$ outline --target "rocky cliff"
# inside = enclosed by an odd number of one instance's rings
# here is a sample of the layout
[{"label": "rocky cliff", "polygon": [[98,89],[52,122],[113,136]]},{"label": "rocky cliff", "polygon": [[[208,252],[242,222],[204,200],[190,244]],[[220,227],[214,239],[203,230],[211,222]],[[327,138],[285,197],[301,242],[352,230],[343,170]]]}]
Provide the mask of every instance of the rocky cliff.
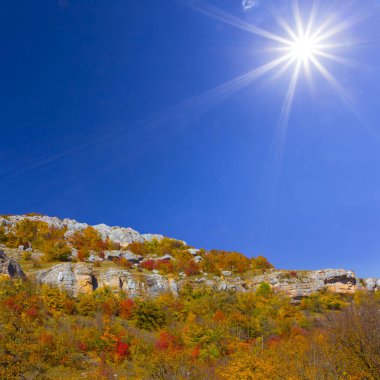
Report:
[{"label": "rocky cliff", "polygon": [[[172,247],[172,252],[163,251],[141,254],[132,253],[127,248],[130,243],[143,243],[139,245],[156,246],[167,241],[162,235],[142,234],[128,227],[111,227],[104,224],[93,225],[103,240],[108,239],[120,245],[118,250],[97,252],[92,252],[84,259],[88,262],[73,262],[79,259],[74,254],[75,248],[71,245],[72,253],[71,262],[66,262],[40,270],[30,269],[27,275],[40,283],[53,285],[65,290],[74,295],[90,292],[102,287],[108,287],[116,291],[123,290],[133,297],[144,295],[154,296],[167,292],[176,294],[189,282],[193,287],[208,287],[218,291],[233,291],[242,292],[254,290],[263,282],[267,283],[276,291],[281,292],[296,300],[303,298],[323,289],[327,289],[338,293],[353,293],[357,290],[380,291],[380,280],[375,278],[359,279],[353,271],[329,269],[313,271],[289,271],[269,269],[272,265],[256,268],[252,267],[248,258],[243,258],[248,262],[246,271],[240,275],[234,274],[228,270],[215,271],[211,275],[202,264],[210,258],[211,252],[187,246],[184,242],[169,238],[175,243]],[[6,233],[12,232],[19,221],[26,219],[45,223],[58,229],[64,229],[65,236],[70,237],[74,232],[86,229],[90,225],[70,219],[63,219],[35,214],[19,215],[0,216],[0,225]],[[0,251],[0,273],[11,277],[26,278],[18,263]],[[182,259],[198,268],[192,275],[186,276],[182,269],[168,272],[172,275],[164,275],[161,264],[166,263],[173,264]],[[38,261],[42,254],[29,243],[28,247],[31,257]],[[25,247],[21,244],[13,257],[19,259],[23,257],[22,253]],[[237,268],[232,264],[227,267],[237,273]],[[148,270],[147,262],[156,265]],[[130,269],[123,269],[122,263],[127,264]],[[153,244],[145,243],[154,239],[156,240]]]},{"label": "rocky cliff", "polygon": [[351,271],[330,269],[314,271],[304,271],[298,274],[294,272],[271,270],[266,273],[250,276],[243,278],[229,274],[211,277],[204,274],[187,278],[184,276],[174,277],[162,275],[158,273],[148,274],[140,273],[134,270],[126,270],[115,268],[103,270],[86,263],[64,263],[52,267],[48,269],[37,271],[34,276],[38,282],[57,286],[73,294],[89,292],[102,287],[108,287],[116,291],[123,290],[132,297],[146,295],[153,296],[168,292],[177,294],[185,284],[189,283],[195,287],[209,287],[217,291],[233,291],[244,292],[256,289],[261,283],[266,282],[276,291],[282,292],[295,300],[303,298],[323,289],[339,293],[353,293],[358,290],[366,290],[371,291],[380,290],[380,279],[369,279],[361,280],[356,277],[355,273]]},{"label": "rocky cliff", "polygon": [[[159,240],[163,238],[163,235],[153,234],[142,234],[129,227],[109,226],[105,224],[92,225],[100,234],[103,239],[109,238],[111,240],[116,243],[120,243],[121,246],[125,246],[132,242],[142,242],[154,239]],[[34,221],[39,221],[44,222],[59,229],[65,228],[67,229],[66,236],[68,237],[76,231],[80,231],[83,230],[89,226],[89,224],[79,222],[73,219],[60,219],[56,217],[52,217],[43,215],[9,215],[8,217],[0,216],[0,226],[3,225],[9,228],[16,224],[18,222],[24,219],[28,219]]]}]

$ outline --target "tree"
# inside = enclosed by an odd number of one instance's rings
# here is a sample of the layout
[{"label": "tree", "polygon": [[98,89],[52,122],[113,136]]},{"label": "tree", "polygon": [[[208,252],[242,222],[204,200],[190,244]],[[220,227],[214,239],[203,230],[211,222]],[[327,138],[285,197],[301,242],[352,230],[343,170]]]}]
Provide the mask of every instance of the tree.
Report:
[{"label": "tree", "polygon": [[134,317],[136,322],[136,326],[141,329],[150,330],[156,330],[164,326],[166,321],[165,315],[162,310],[155,306],[152,301],[141,302],[137,303],[137,306],[134,312]]},{"label": "tree", "polygon": [[98,231],[92,226],[88,226],[83,230],[79,231],[75,231],[73,235],[69,238],[71,243],[77,250],[81,251],[86,254],[90,251],[100,252],[107,248],[107,244],[103,241]]},{"label": "tree", "polygon": [[70,257],[71,253],[71,249],[65,241],[60,241],[49,240],[45,241],[41,249],[44,255],[43,258],[46,261],[65,261]]}]

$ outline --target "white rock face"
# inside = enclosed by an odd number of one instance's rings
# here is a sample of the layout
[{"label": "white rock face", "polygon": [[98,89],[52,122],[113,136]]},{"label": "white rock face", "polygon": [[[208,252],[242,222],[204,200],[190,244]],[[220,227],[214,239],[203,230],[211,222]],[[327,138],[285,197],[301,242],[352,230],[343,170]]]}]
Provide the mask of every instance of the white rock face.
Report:
[{"label": "white rock face", "polygon": [[[38,282],[53,285],[65,290],[74,295],[85,292],[89,292],[102,287],[108,287],[116,291],[125,291],[130,297],[145,296],[155,297],[163,293],[171,293],[175,295],[187,281],[183,276],[176,280],[170,277],[161,275],[159,273],[145,274],[117,268],[111,268],[94,275],[93,270],[90,264],[82,263],[73,264],[69,263],[64,263],[36,272],[36,278]],[[193,286],[206,286],[218,291],[234,291],[239,292],[254,291],[263,282],[270,284],[274,291],[283,293],[294,300],[299,300],[321,290],[326,289],[337,293],[350,294],[357,290],[366,290],[373,291],[379,289],[380,279],[364,279],[365,287],[352,271],[326,269],[326,270],[300,272],[293,276],[288,272],[274,270],[270,272],[244,279],[231,274],[224,278],[216,277],[209,279],[202,277],[190,279]]]},{"label": "white rock face", "polygon": [[363,280],[365,286],[368,291],[376,291],[380,290],[380,279],[372,278],[368,278]]},{"label": "white rock face", "polygon": [[93,291],[95,279],[91,267],[90,267],[83,263],[74,264],[68,263],[62,263],[54,266],[46,270],[42,270],[35,273],[35,277],[37,282],[55,286],[71,294],[76,295],[80,293],[87,293]]},{"label": "white rock face", "polygon": [[[58,228],[67,228],[66,237],[70,237],[74,232],[83,230],[89,226],[87,223],[81,223],[73,219],[60,219],[56,217],[52,217],[41,215],[35,215],[31,216],[27,215],[13,215],[6,218],[0,217],[0,223],[9,227],[11,227],[16,223],[22,220],[27,219],[34,221],[39,221],[44,222],[51,226]],[[101,224],[93,226],[100,234],[103,240],[107,238],[114,242],[119,243],[123,246],[127,246],[130,242],[143,242],[150,239],[147,237],[162,239],[162,235],[145,235],[145,237],[131,228],[119,227],[117,226],[111,227],[104,224]]]},{"label": "white rock face", "polygon": [[196,256],[197,256],[200,250],[195,248],[190,248],[187,250],[191,255]]},{"label": "white rock face", "polygon": [[143,234],[141,235],[145,241],[150,241],[155,240],[159,241],[163,239],[164,237],[163,235],[157,234]]},{"label": "white rock face", "polygon": [[118,227],[111,227],[104,224],[94,225],[94,227],[100,234],[103,240],[107,238],[114,242],[119,243],[123,246],[128,246],[126,245],[132,242],[137,242],[144,243],[144,238],[139,233],[131,228]]},{"label": "white rock face", "polygon": [[283,292],[292,298],[297,299],[308,296],[325,288],[336,293],[354,293],[355,291],[363,288],[359,280],[356,276],[354,272],[341,269],[336,270],[331,269],[301,272],[294,277],[290,276],[289,273],[276,271],[253,277],[249,282],[249,288],[256,288],[260,283],[265,282],[269,283],[273,289]]},{"label": "white rock face", "polygon": [[87,293],[102,287],[108,287],[115,291],[124,291],[131,297],[143,296],[145,295],[154,297],[160,294],[170,292],[176,295],[178,291],[178,285],[175,280],[156,274],[143,275],[141,274],[132,274],[130,271],[116,268],[112,268],[105,271],[96,276],[94,274],[92,268],[89,264],[83,263],[72,264],[70,263],[66,263],[56,265],[48,269],[39,271],[34,274],[37,282],[51,285],[66,291],[71,294],[76,295],[83,293]]}]

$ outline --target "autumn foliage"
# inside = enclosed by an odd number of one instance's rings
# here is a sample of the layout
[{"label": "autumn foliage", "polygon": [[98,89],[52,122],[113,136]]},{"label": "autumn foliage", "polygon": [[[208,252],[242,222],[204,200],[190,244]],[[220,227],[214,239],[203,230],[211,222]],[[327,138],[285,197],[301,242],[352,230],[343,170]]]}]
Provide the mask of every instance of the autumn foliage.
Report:
[{"label": "autumn foliage", "polygon": [[[1,278],[0,283],[0,379],[110,378],[117,374],[120,378],[141,379],[255,379],[312,379],[378,379],[380,371],[380,312],[379,297],[361,293],[351,297],[322,292],[309,297],[311,301],[294,305],[288,298],[273,292],[265,282],[256,291],[243,293],[217,292],[185,285],[177,297],[166,293],[153,299],[145,298],[132,299],[122,292],[116,293],[106,288],[99,289],[90,294],[82,294],[75,298],[55,288]],[[341,312],[331,308],[339,301]]]}]

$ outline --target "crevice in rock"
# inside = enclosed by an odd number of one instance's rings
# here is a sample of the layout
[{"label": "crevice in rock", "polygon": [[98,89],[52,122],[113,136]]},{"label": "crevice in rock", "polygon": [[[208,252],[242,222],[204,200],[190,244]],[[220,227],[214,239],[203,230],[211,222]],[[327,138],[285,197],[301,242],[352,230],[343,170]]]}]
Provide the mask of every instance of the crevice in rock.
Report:
[{"label": "crevice in rock", "polygon": [[92,275],[91,277],[91,281],[93,290],[96,290],[98,287],[98,281],[96,277]]},{"label": "crevice in rock", "polygon": [[332,284],[336,283],[349,284],[355,285],[356,283],[356,279],[352,277],[347,277],[347,275],[343,275],[341,276],[337,276],[330,278],[325,279],[324,282],[326,284]]}]

